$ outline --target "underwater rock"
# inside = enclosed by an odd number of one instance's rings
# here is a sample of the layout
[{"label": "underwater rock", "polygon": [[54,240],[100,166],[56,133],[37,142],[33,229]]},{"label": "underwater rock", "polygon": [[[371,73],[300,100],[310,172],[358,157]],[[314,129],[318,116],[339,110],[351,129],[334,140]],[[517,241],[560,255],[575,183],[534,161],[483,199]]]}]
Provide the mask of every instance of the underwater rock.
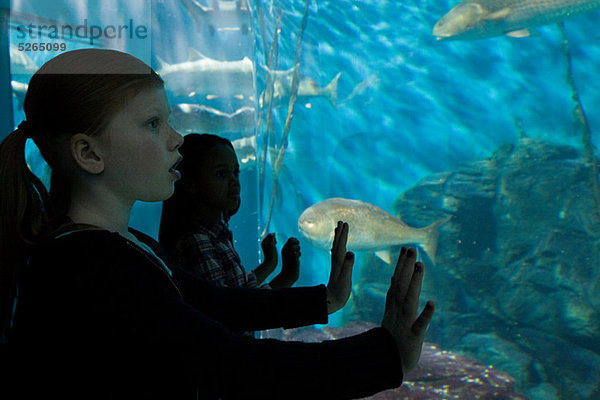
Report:
[{"label": "underwater rock", "polygon": [[[583,154],[574,147],[524,138],[513,144],[501,147],[489,158],[461,166],[455,171],[436,174],[424,179],[396,199],[394,210],[408,225],[421,227],[448,216],[453,218],[440,228],[436,265],[428,265],[421,298],[435,300],[439,307],[426,337],[447,349],[469,355],[486,364],[492,364],[516,378],[517,387],[535,399],[542,399],[540,393],[557,393],[557,398],[586,399],[597,395],[600,384],[600,266],[600,228],[592,169]],[[362,269],[361,277],[354,286],[352,303],[356,309],[347,314],[362,320],[379,322],[382,311],[376,312],[375,303],[381,300],[376,283],[388,282],[389,276],[378,260],[373,256]]]},{"label": "underwater rock", "polygon": [[[514,380],[508,375],[491,366],[482,364],[474,360],[456,353],[443,350],[433,343],[424,343],[419,365],[404,377],[404,381],[401,387],[384,391],[365,399],[405,399],[434,400],[456,398],[473,400],[482,399],[505,399],[524,400],[528,398],[516,392],[514,388]],[[325,327],[320,329],[310,327],[287,330],[281,330],[273,331],[268,337],[284,340],[298,340],[308,342],[317,342],[325,340],[338,339],[358,334],[378,325],[365,322],[351,322],[345,326],[338,328]]]}]

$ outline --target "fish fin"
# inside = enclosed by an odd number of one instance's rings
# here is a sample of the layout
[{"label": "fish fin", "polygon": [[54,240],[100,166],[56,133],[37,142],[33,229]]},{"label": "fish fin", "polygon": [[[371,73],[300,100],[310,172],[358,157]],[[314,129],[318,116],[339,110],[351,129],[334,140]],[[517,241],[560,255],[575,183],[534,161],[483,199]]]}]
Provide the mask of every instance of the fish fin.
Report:
[{"label": "fish fin", "polygon": [[164,70],[166,68],[170,66],[170,65],[158,56],[155,56],[157,61],[158,67],[155,69],[158,71]]},{"label": "fish fin", "polygon": [[507,36],[518,38],[521,38],[530,36],[530,34],[529,30],[525,29],[521,29],[523,30],[518,30],[507,33]]},{"label": "fish fin", "polygon": [[502,9],[488,14],[489,15],[486,15],[485,19],[490,20],[496,20],[504,18],[510,14],[511,10],[509,7],[506,7]]},{"label": "fish fin", "polygon": [[433,265],[435,265],[435,263],[438,239],[439,234],[437,230],[434,230],[424,243],[420,243],[423,250],[429,257]]},{"label": "fish fin", "polygon": [[193,48],[189,47],[191,48],[188,48],[188,61],[195,61],[200,60],[208,58],[207,57],[197,50]]},{"label": "fish fin", "polygon": [[324,89],[325,94],[326,92],[326,97],[333,106],[337,109],[337,89],[338,81],[341,75],[341,72],[339,72]]},{"label": "fish fin", "polygon": [[385,249],[387,250],[382,250],[375,252],[376,256],[388,264],[390,264],[392,263],[391,258],[391,254],[389,249]]},{"label": "fish fin", "polygon": [[422,229],[426,232],[426,239],[421,244],[422,248],[429,257],[432,263],[435,265],[436,256],[438,240],[439,235],[438,228],[443,224],[450,220],[452,216],[448,216],[448,217],[441,219]]}]

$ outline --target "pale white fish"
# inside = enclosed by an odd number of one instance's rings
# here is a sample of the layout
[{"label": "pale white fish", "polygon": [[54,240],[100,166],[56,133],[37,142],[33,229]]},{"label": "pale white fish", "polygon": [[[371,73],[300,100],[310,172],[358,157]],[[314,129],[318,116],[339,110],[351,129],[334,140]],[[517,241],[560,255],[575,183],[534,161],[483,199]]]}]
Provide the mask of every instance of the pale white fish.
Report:
[{"label": "pale white fish", "polygon": [[225,112],[216,108],[198,104],[181,103],[176,105],[172,108],[172,113],[170,118],[170,122],[173,128],[181,133],[202,132],[218,134],[229,132],[239,133],[246,136],[254,131],[256,123],[256,111],[254,107],[246,106],[240,108],[231,113]]},{"label": "pale white fish", "polygon": [[[317,97],[322,97],[328,100],[332,106],[337,107],[337,87],[341,72],[339,72],[325,87],[321,87],[314,79],[306,76],[300,75],[298,86],[297,99],[303,103]],[[287,70],[268,70],[267,72],[271,77],[273,84],[273,100],[275,106],[287,105],[291,92],[292,80],[294,68]],[[262,108],[263,95],[260,102]]]},{"label": "pale white fish", "polygon": [[506,34],[515,37],[522,37],[529,36],[529,29],[535,27],[559,22],[570,17],[595,11],[600,9],[600,0],[466,0],[459,3],[438,21],[433,28],[433,34],[439,40],[470,40],[487,38]]},{"label": "pale white fish", "polygon": [[175,64],[170,64],[157,57],[158,63],[157,73],[164,79],[166,90],[177,96],[203,95],[224,96],[232,96],[242,94],[250,97],[255,91],[255,72],[254,63],[247,56],[240,60],[228,61],[223,61],[212,59],[203,55],[196,50],[190,49],[187,61]]},{"label": "pale white fish", "polygon": [[419,244],[434,264],[435,262],[438,238],[438,227],[448,221],[450,217],[441,219],[426,227],[420,228],[410,227],[401,220],[376,206],[362,201],[340,198],[331,198],[320,202],[306,209],[301,215],[298,221],[299,231],[311,244],[319,248],[327,250],[331,249],[334,233],[334,229],[338,221],[343,221],[349,223],[349,232],[347,248],[352,251],[374,251],[381,258],[390,264],[389,251],[391,247],[407,244]]}]

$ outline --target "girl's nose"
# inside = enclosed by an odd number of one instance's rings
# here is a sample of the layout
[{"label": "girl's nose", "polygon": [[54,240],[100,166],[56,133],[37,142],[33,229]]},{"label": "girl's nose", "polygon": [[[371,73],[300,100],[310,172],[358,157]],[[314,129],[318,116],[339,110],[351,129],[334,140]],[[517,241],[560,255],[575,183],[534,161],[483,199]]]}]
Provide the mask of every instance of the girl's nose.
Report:
[{"label": "girl's nose", "polygon": [[171,132],[170,137],[171,144],[172,148],[172,152],[178,149],[182,146],[184,139],[182,135],[179,132],[175,131],[169,124],[169,128]]}]

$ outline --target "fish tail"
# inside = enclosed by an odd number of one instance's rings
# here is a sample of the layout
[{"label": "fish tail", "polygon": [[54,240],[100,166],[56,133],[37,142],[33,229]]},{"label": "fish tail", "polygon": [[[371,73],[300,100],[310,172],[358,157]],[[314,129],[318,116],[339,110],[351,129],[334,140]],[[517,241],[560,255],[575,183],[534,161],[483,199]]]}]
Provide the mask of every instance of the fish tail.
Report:
[{"label": "fish tail", "polygon": [[421,246],[425,252],[429,257],[432,263],[435,265],[439,234],[438,227],[450,220],[452,216],[448,216],[437,221],[426,227],[422,228],[425,233],[425,240],[421,244]]},{"label": "fish tail", "polygon": [[339,77],[341,76],[341,72],[339,72],[324,89],[324,91],[326,95],[326,97],[333,106],[337,109],[337,101],[338,99],[337,88]]},{"label": "fish tail", "polygon": [[158,56],[154,56],[156,57],[157,67],[155,68],[157,71],[164,70],[164,69],[169,67],[170,65]]}]

